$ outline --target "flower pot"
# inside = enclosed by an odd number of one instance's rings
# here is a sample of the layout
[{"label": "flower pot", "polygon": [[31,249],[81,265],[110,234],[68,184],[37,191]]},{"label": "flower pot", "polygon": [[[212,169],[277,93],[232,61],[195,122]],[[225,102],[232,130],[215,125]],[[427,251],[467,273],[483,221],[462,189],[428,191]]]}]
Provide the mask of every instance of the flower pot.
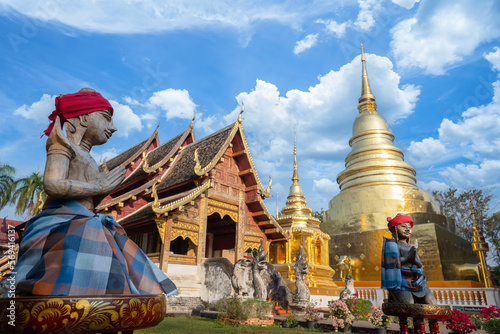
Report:
[{"label": "flower pot", "polygon": [[308,320],[307,323],[307,328],[310,329],[315,329],[315,328],[317,325],[317,320]]},{"label": "flower pot", "polygon": [[384,328],[376,328],[376,334],[386,334],[387,332],[387,328],[383,327]]},{"label": "flower pot", "polygon": [[352,333],[352,327],[351,325],[347,325],[343,328],[343,332],[346,333]]}]

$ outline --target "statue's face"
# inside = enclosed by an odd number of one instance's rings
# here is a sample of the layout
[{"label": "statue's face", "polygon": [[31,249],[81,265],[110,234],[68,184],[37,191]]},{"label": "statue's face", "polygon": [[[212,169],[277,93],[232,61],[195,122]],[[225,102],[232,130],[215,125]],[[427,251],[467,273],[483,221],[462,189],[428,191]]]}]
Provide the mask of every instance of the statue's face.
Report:
[{"label": "statue's face", "polygon": [[403,240],[409,240],[411,235],[412,230],[410,221],[406,223],[403,223],[398,225],[395,227],[398,239]]},{"label": "statue's face", "polygon": [[111,113],[108,109],[87,114],[86,120],[87,130],[85,136],[91,141],[92,145],[101,145],[107,142],[107,141],[112,135],[112,133],[116,131],[116,129],[113,123]]}]

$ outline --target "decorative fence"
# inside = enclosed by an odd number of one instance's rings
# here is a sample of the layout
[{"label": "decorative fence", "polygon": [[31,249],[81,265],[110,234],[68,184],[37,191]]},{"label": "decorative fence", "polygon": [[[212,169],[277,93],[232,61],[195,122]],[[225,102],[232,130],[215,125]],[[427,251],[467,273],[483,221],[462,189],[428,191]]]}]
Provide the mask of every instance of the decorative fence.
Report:
[{"label": "decorative fence", "polygon": [[[458,306],[483,306],[500,305],[500,289],[496,288],[431,288],[432,291],[439,305]],[[387,291],[380,288],[368,287],[355,287],[359,298],[369,300],[375,305],[381,306],[383,300],[388,298],[388,294]]]}]

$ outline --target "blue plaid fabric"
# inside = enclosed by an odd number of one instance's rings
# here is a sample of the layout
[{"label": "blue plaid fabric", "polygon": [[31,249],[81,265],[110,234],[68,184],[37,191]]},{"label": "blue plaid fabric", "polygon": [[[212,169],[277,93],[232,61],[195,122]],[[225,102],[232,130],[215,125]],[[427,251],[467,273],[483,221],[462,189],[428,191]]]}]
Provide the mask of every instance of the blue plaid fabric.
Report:
[{"label": "blue plaid fabric", "polygon": [[397,242],[393,239],[384,237],[382,252],[381,287],[388,290],[400,290],[416,292],[421,291],[426,287],[426,279],[423,273],[423,268],[418,268],[414,265],[410,268],[405,266],[401,266],[399,248]]},{"label": "blue plaid fabric", "polygon": [[124,230],[111,215],[106,216],[89,211],[77,201],[54,199],[47,210],[29,220],[20,247],[17,264],[12,274],[15,278],[17,293],[25,295],[87,295],[110,294],[158,294],[165,293],[170,296],[178,293],[176,286],[142,251],[138,246],[127,237]]},{"label": "blue plaid fabric", "polygon": [[401,287],[401,280],[402,282],[399,248],[396,241],[394,239],[386,238],[384,236],[383,243],[382,251],[381,280],[381,287],[385,289],[392,290],[399,290]]}]

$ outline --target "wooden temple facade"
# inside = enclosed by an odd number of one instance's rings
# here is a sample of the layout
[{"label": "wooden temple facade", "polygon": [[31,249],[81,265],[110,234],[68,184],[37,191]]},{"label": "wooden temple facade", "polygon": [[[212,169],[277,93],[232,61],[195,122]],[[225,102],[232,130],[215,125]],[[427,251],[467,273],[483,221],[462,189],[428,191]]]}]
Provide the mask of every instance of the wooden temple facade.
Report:
[{"label": "wooden temple facade", "polygon": [[196,141],[192,122],[184,132],[161,145],[156,131],[147,139],[100,166],[104,170],[111,170],[120,164],[126,168],[126,178],[118,189],[104,199],[97,208],[98,213],[112,214],[127,233],[165,273],[170,265],[197,266],[204,258],[227,257],[232,263],[259,247],[261,239],[267,249],[271,243],[283,243],[287,241],[284,230],[269,213],[263,201],[270,193],[270,186],[264,189],[256,172],[243,131],[240,117],[238,121],[200,140]]}]

